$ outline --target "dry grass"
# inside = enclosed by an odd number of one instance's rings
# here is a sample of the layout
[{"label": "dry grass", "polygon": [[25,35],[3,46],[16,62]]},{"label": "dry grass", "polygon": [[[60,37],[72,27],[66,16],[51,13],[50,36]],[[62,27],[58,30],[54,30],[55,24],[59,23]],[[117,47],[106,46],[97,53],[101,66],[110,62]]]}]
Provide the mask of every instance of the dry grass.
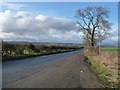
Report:
[{"label": "dry grass", "polygon": [[109,72],[110,75],[109,76],[107,82],[111,83],[111,87],[116,87],[116,86],[118,83],[118,58],[119,56],[120,58],[120,54],[118,57],[118,53],[117,51],[115,52],[110,52],[102,50],[101,49],[99,55],[98,52],[95,51],[98,51],[96,47],[96,50],[90,49],[89,49],[86,51],[88,55],[92,57],[100,66],[101,67],[106,68]]},{"label": "dry grass", "polygon": [[111,52],[101,51],[100,55],[96,56],[94,56],[94,59],[98,61],[99,64],[103,67],[107,68],[109,71],[111,75],[109,82],[114,83],[118,83],[118,53],[116,52]]}]

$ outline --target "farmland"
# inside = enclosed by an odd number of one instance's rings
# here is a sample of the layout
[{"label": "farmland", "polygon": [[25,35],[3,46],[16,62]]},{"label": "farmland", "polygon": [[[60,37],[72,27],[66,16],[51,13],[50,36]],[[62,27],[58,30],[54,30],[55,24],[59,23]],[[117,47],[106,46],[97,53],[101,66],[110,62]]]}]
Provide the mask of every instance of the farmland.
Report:
[{"label": "farmland", "polygon": [[102,47],[102,50],[107,51],[120,51],[120,47]]}]

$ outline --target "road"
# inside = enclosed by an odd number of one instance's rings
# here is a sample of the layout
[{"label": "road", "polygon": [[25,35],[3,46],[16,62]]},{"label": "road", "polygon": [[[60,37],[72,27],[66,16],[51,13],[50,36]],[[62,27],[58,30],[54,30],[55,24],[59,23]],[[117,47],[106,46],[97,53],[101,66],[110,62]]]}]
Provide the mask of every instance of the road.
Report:
[{"label": "road", "polygon": [[79,51],[75,51],[64,53],[56,54],[44,56],[35,57],[31,58],[27,58],[22,60],[13,60],[15,61],[4,62],[2,67],[3,73],[3,88],[82,88],[99,88],[101,87],[99,82],[97,78],[86,65],[83,59],[84,59],[83,54],[83,50],[77,50]]}]

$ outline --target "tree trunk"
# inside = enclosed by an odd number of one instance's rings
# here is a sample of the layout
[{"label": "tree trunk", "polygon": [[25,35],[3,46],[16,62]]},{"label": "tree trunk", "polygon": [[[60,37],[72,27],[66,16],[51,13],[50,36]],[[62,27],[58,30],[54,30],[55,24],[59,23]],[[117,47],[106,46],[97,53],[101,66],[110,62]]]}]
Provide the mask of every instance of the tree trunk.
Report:
[{"label": "tree trunk", "polygon": [[91,40],[92,38],[91,43],[92,48],[94,45],[94,35],[92,35],[92,36]]},{"label": "tree trunk", "polygon": [[95,44],[94,39],[94,35],[95,27],[93,27],[93,30],[91,38],[91,46],[93,47]]}]

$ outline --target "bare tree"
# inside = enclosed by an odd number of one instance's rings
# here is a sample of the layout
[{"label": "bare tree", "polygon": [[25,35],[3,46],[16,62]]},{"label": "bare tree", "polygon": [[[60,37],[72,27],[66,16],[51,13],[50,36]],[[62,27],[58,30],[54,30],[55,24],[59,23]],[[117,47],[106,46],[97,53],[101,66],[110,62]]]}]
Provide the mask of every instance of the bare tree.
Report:
[{"label": "bare tree", "polygon": [[87,7],[83,9],[78,9],[76,13],[76,18],[79,20],[75,22],[77,23],[75,24],[79,25],[79,29],[80,27],[79,31],[82,32],[83,32],[83,37],[85,41],[86,41],[89,46],[95,46],[99,41],[99,43],[101,42],[109,36],[109,32],[111,28],[111,23],[108,21],[109,17],[109,9],[102,7]]}]

